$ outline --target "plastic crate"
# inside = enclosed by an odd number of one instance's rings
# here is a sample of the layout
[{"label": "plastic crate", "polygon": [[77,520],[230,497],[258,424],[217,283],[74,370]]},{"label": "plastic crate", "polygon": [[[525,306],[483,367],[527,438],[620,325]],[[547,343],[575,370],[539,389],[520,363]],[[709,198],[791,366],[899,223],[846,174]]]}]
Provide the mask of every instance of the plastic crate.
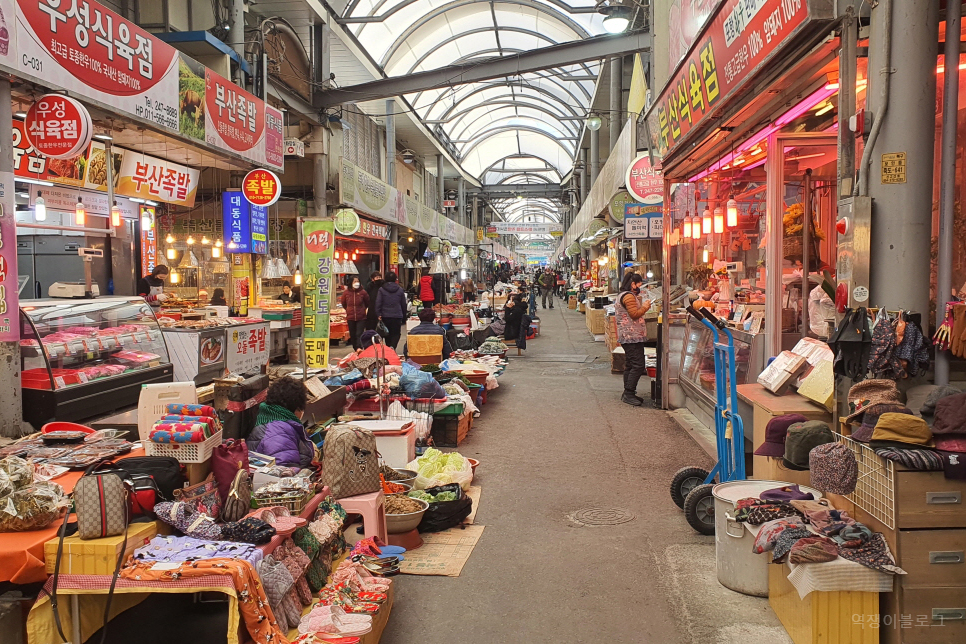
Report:
[{"label": "plastic crate", "polygon": [[223,432],[219,431],[201,443],[157,443],[147,440],[143,442],[147,456],[167,456],[176,458],[180,463],[205,463],[211,456],[216,446],[221,445]]},{"label": "plastic crate", "polygon": [[148,441],[150,431],[155,421],[166,414],[166,406],[173,403],[186,404],[194,404],[198,403],[197,394],[197,388],[193,382],[176,382],[172,383],[154,383],[142,385],[138,402],[138,432],[140,440]]},{"label": "plastic crate", "polygon": [[464,408],[464,404],[461,402],[452,402],[445,407],[433,413],[434,416],[458,416],[462,415]]}]

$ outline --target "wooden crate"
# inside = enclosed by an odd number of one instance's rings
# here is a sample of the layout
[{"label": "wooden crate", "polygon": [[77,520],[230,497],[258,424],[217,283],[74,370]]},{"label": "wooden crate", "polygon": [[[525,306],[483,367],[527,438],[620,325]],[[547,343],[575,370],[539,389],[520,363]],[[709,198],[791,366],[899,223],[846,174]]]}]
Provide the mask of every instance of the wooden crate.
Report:
[{"label": "wooden crate", "polygon": [[[795,644],[878,644],[880,631],[877,622],[879,611],[879,593],[869,592],[812,592],[803,599],[799,598],[798,592],[787,578],[790,571],[788,565],[769,564],[769,603]],[[860,624],[859,615],[863,618]]]},{"label": "wooden crate", "polygon": [[458,417],[434,415],[431,433],[433,441],[437,447],[458,447],[463,441],[469,432],[472,424],[472,414],[467,411]]}]

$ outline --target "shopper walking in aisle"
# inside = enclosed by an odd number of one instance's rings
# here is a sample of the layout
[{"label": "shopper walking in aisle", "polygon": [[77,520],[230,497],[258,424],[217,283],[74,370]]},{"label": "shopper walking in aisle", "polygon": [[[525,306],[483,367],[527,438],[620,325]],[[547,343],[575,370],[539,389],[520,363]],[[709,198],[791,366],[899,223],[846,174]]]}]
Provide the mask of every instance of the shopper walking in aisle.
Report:
[{"label": "shopper walking in aisle", "polygon": [[504,338],[508,340],[515,340],[519,337],[521,324],[526,311],[525,307],[522,302],[522,295],[518,294],[514,294],[508,300],[504,309],[504,319],[505,325],[504,334]]},{"label": "shopper walking in aisle", "polygon": [[624,278],[615,306],[618,340],[625,353],[624,386],[621,402],[640,407],[644,400],[636,394],[639,381],[646,371],[645,349],[644,343],[647,338],[644,316],[651,306],[651,301],[640,301],[640,295],[643,279],[639,273],[628,273]]},{"label": "shopper walking in aisle", "polygon": [[395,272],[388,271],[385,278],[386,282],[379,290],[376,302],[376,311],[379,318],[386,326],[388,330],[388,336],[385,340],[387,345],[395,350],[401,335],[400,330],[407,312],[408,304],[405,292],[397,283],[397,276]]},{"label": "shopper walking in aisle", "polygon": [[433,284],[433,275],[427,274],[421,277],[419,284],[419,289],[418,298],[421,302],[424,309],[433,308],[436,299]]},{"label": "shopper walking in aisle", "polygon": [[373,272],[365,289],[369,298],[369,307],[367,312],[365,330],[375,330],[378,322],[378,315],[375,309],[375,305],[378,293],[380,289],[385,283],[380,272]]},{"label": "shopper walking in aisle", "polygon": [[368,309],[370,308],[370,299],[368,293],[362,289],[359,278],[354,276],[350,285],[343,293],[339,301],[346,311],[351,343],[355,351],[361,347],[360,341],[361,335],[365,330]]},{"label": "shopper walking in aisle", "polygon": [[556,287],[556,281],[554,276],[550,269],[546,268],[543,273],[539,276],[538,281],[541,291],[541,298],[542,308],[546,310],[548,298],[550,303],[549,308],[554,309],[553,291]]}]

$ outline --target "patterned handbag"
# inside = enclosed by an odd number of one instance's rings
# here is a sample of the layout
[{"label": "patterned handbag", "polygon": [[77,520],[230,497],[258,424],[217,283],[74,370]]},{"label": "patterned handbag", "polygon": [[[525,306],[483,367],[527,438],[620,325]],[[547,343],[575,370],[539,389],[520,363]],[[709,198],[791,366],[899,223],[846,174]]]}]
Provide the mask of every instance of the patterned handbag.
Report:
[{"label": "patterned handbag", "polygon": [[94,539],[122,534],[127,526],[128,516],[128,507],[127,490],[121,477],[113,473],[88,472],[79,479],[74,488],[73,494],[78,527],[78,534],[81,539]]},{"label": "patterned handbag", "polygon": [[251,508],[251,484],[248,471],[243,469],[239,469],[233,481],[227,497],[222,508],[222,520],[229,522],[239,521],[247,515]]},{"label": "patterned handbag", "polygon": [[327,435],[323,449],[323,481],[331,488],[332,494],[336,499],[375,492],[381,489],[379,475],[378,454],[373,433],[352,425],[345,425],[331,429]]},{"label": "patterned handbag", "polygon": [[218,491],[218,486],[212,473],[205,480],[195,485],[174,491],[175,500],[183,502],[196,511],[218,520],[221,511],[222,503]]}]

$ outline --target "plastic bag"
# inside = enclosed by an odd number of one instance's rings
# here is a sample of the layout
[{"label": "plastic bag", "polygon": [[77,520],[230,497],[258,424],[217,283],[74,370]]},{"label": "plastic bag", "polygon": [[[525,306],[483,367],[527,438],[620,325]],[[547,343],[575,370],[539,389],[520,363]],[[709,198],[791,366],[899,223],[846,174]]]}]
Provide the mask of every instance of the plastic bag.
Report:
[{"label": "plastic bag", "polygon": [[413,398],[436,398],[445,397],[445,393],[430,373],[420,371],[404,369],[404,373],[400,380],[400,385],[409,396]]},{"label": "plastic bag", "polygon": [[464,491],[468,489],[473,479],[472,468],[468,459],[456,452],[444,453],[431,447],[421,456],[408,464],[406,468],[418,472],[414,484],[414,489],[423,489],[445,485],[453,483],[459,484]]},{"label": "plastic bag", "polygon": [[386,418],[394,420],[411,420],[414,425],[416,437],[424,440],[430,437],[433,418],[431,414],[406,409],[401,402],[397,400],[392,402],[387,409]]},{"label": "plastic bag", "polygon": [[60,485],[47,482],[38,482],[15,491],[11,494],[0,499],[0,532],[16,532],[37,530],[45,528],[58,519],[69,505],[69,501]]},{"label": "plastic bag", "polygon": [[0,469],[7,474],[14,490],[22,489],[33,484],[34,480],[34,467],[32,463],[15,456],[0,459]]}]

